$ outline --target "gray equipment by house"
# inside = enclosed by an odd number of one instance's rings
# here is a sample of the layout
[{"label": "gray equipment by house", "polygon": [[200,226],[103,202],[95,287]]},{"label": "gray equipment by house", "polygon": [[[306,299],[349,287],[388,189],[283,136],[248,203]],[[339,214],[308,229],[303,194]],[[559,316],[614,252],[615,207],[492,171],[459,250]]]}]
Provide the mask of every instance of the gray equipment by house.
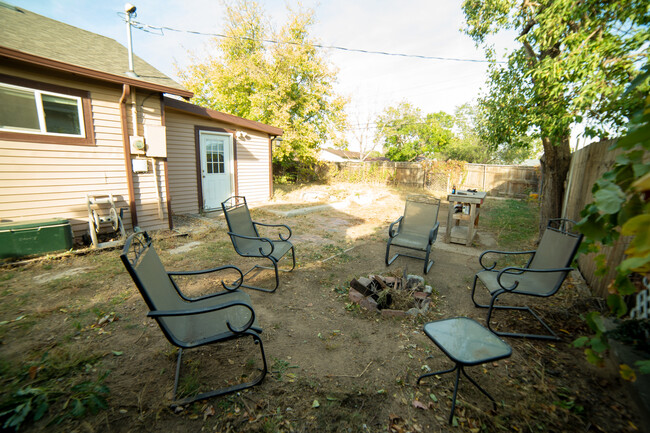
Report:
[{"label": "gray equipment by house", "polygon": [[[295,268],[295,253],[294,246],[289,240],[292,234],[291,230],[286,224],[265,224],[252,221],[245,197],[241,196],[233,196],[221,203],[222,207],[229,229],[228,235],[230,236],[235,251],[242,257],[259,258],[268,259],[273,267],[267,267],[256,265],[244,273],[244,277],[256,269],[269,269],[274,270],[275,280],[275,286],[271,289],[248,285],[241,283],[242,287],[268,292],[274,292],[279,286],[279,272],[278,263],[287,252],[291,251],[292,259],[292,268],[284,271],[289,272]],[[279,240],[272,240],[266,237],[261,237],[258,231],[258,227],[275,227],[285,229],[289,235],[285,238],[282,233],[278,233]]]},{"label": "gray equipment by house", "polygon": [[[385,262],[388,267],[400,256],[424,260],[424,274],[427,274],[433,264],[433,260],[430,260],[431,248],[437,237],[439,226],[437,219],[440,205],[439,199],[423,195],[411,195],[406,197],[404,215],[392,223],[389,228],[389,237],[386,249]],[[424,252],[424,257],[401,253],[397,253],[389,259],[390,250],[391,246],[395,246]],[[397,225],[397,229],[393,226]]]},{"label": "gray equipment by house", "polygon": [[[566,219],[550,219],[537,249],[530,251],[510,252],[487,250],[480,255],[479,262],[483,269],[475,275],[471,296],[476,307],[487,308],[488,312],[486,321],[487,327],[498,335],[503,336],[558,340],[559,338],[534,310],[528,306],[498,305],[499,297],[514,295],[540,297],[550,297],[557,293],[569,272],[574,269],[570,266],[584,235],[573,232],[574,221]],[[547,334],[537,334],[506,332],[494,330],[491,326],[490,320],[495,309],[504,310],[516,310],[529,312],[546,330]],[[509,266],[498,270],[496,260],[491,266],[485,263],[490,256],[493,260],[495,255],[512,257],[518,255],[530,255],[529,260],[524,267]],[[481,282],[487,289],[490,295],[490,300],[488,304],[482,304],[476,301],[475,296],[477,281]]]},{"label": "gray equipment by house", "polygon": [[[95,195],[87,194],[86,198],[88,214],[89,229],[89,233],[94,247],[102,247],[114,245],[120,242],[126,238],[126,233],[122,222],[123,214],[123,209],[117,210],[115,202],[112,194],[102,195]],[[98,236],[103,227],[105,230],[109,224],[113,232],[119,232],[120,238],[119,240],[108,242],[99,242]]]},{"label": "gray equipment by house", "polygon": [[[237,391],[254,386],[262,382],[267,372],[267,365],[262,342],[259,335],[262,331],[258,323],[249,295],[237,289],[243,278],[242,272],[234,266],[223,266],[205,270],[182,272],[167,272],[161,262],[152,244],[151,239],[146,232],[136,232],[127,239],[120,257],[149,309],[147,316],[155,319],[164,335],[170,343],[179,348],[175,376],[172,406],[187,404],[196,401]],[[251,381],[205,392],[177,400],[177,393],[184,349],[188,349],[250,336],[259,345],[263,366],[258,377]],[[221,291],[197,297],[187,297],[180,289],[174,279],[175,276],[193,276],[212,273],[220,271],[235,272],[235,281],[231,286],[221,281]]]}]

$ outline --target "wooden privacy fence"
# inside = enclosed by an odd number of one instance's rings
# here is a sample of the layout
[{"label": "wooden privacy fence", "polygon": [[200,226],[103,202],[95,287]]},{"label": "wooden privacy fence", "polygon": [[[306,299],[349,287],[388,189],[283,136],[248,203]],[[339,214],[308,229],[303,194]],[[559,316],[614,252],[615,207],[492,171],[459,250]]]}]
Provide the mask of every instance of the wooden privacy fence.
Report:
[{"label": "wooden privacy fence", "polygon": [[399,162],[371,161],[369,162],[340,162],[332,163],[336,166],[337,178],[348,181],[357,182],[361,181],[383,183],[389,183],[420,187],[447,194],[455,186],[462,189],[472,188],[487,192],[489,196],[512,197],[523,198],[532,192],[539,192],[539,167],[480,164],[465,164],[466,172],[462,175],[427,168],[426,164],[415,162]]},{"label": "wooden privacy fence", "polygon": [[462,185],[462,188],[469,188],[487,192],[489,196],[526,198],[530,193],[539,193],[539,167],[484,164],[467,164],[467,173],[466,178]]},{"label": "wooden privacy fence", "polygon": [[[567,218],[577,221],[581,220],[580,212],[585,206],[594,201],[591,191],[594,184],[602,174],[610,169],[620,151],[608,151],[613,142],[610,140],[593,143],[573,153],[569,173],[567,177],[567,187],[565,194],[563,215]],[[593,294],[604,297],[608,294],[607,287],[614,278],[616,274],[615,268],[623,259],[630,239],[622,237],[612,246],[603,247],[600,253],[605,255],[605,261],[608,272],[602,276],[596,275],[597,266],[595,260],[596,254],[582,254],[578,256],[578,266],[585,280],[591,288]]]}]

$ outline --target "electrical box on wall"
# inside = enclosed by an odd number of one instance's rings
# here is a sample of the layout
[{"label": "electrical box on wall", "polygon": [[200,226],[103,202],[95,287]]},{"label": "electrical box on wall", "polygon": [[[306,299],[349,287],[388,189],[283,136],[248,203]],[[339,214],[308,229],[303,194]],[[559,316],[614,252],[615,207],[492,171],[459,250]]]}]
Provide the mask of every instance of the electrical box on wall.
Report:
[{"label": "electrical box on wall", "polygon": [[161,125],[152,125],[144,124],[144,133],[147,145],[146,155],[150,157],[167,158],[166,135],[166,127]]},{"label": "electrical box on wall", "polygon": [[146,147],[145,144],[145,140],[143,137],[137,136],[130,136],[131,153],[134,154],[145,154]]},{"label": "electrical box on wall", "polygon": [[135,173],[144,173],[148,172],[148,163],[147,159],[133,159],[132,162],[132,171]]}]

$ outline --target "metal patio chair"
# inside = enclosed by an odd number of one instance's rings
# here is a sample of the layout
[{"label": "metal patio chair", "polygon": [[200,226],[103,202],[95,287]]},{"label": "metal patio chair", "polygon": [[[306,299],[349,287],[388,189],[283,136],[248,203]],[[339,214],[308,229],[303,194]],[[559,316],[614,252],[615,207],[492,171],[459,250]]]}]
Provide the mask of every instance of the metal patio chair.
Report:
[{"label": "metal patio chair", "polygon": [[[439,226],[437,219],[440,206],[440,200],[429,196],[419,195],[411,195],[406,197],[404,215],[392,223],[389,228],[389,237],[386,249],[385,262],[387,266],[391,265],[399,256],[403,256],[417,259],[424,260],[424,273],[427,274],[433,264],[433,260],[430,260],[431,247],[437,238]],[[391,245],[424,252],[424,257],[400,253],[396,253],[393,257],[389,259]],[[397,225],[397,229],[393,226]]]},{"label": "metal patio chair", "polygon": [[[295,268],[295,253],[294,246],[289,240],[292,234],[291,230],[286,224],[265,224],[252,221],[245,197],[241,196],[233,196],[221,203],[229,230],[228,234],[235,250],[241,257],[261,258],[269,260],[273,267],[256,265],[244,273],[244,277],[256,269],[273,269],[275,274],[275,287],[270,289],[244,284],[242,279],[242,287],[268,292],[274,292],[279,286],[279,272],[278,263],[290,250],[292,257],[292,268],[284,271],[289,272]],[[266,237],[261,237],[258,231],[257,226],[268,227],[279,227],[287,230],[289,236],[283,237],[282,233],[278,233],[279,240],[272,240]]]},{"label": "metal patio chair", "polygon": [[[230,287],[221,281],[223,291],[193,298],[187,297],[182,293],[173,277],[183,275],[187,276],[204,274],[226,270],[234,270],[239,274],[239,283],[242,275],[240,270],[233,266],[224,266],[206,270],[183,272],[167,272],[161,262],[146,232],[137,232],[127,238],[120,257],[149,309],[147,316],[155,319],[166,338],[173,345],[179,348],[178,352],[173,391],[173,405],[184,405],[192,402],[241,390],[261,383],[267,373],[267,365],[262,342],[259,335],[262,331],[258,323],[248,295],[237,288],[237,282]],[[178,401],[177,394],[182,360],[183,350],[244,337],[251,337],[259,346],[263,364],[262,370],[259,376],[251,381],[201,393]]]},{"label": "metal patio chair", "polygon": [[[539,244],[537,250],[516,252],[486,251],[481,254],[479,261],[483,269],[475,275],[471,296],[475,306],[482,308],[489,308],[486,321],[487,327],[498,335],[503,336],[558,340],[559,338],[534,310],[528,306],[496,305],[499,298],[505,295],[518,295],[540,297],[549,297],[557,293],[569,272],[574,269],[570,266],[584,235],[572,231],[575,222],[567,219],[550,219]],[[532,334],[505,332],[500,332],[492,329],[490,322],[492,314],[495,309],[528,311],[547,330],[547,334]],[[531,255],[524,267],[511,266],[496,270],[496,260],[491,266],[485,265],[486,256],[491,254],[502,255]],[[475,299],[476,286],[479,279],[489,292],[491,297],[489,304],[480,304]]]}]

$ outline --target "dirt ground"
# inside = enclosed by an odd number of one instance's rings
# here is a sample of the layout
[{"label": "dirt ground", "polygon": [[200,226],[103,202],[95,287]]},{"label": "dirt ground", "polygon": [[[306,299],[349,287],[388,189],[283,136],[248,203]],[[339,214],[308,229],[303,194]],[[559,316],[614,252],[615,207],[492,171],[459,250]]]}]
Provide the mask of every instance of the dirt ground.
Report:
[{"label": "dirt ground", "polygon": [[[280,289],[271,294],[248,290],[259,319],[269,372],[261,385],[239,393],[207,400],[173,410],[169,407],[177,351],[167,342],[154,321],[146,318],[146,306],[119,260],[119,249],[41,259],[0,269],[0,347],[5,398],[11,383],[37,381],[40,375],[60,375],[61,388],[109,372],[104,383],[110,390],[107,409],[79,417],[54,418],[66,410],[66,401],[58,400],[42,420],[25,422],[24,431],[126,432],[130,431],[173,432],[433,432],[442,431],[617,432],[642,430],[640,416],[612,364],[600,369],[587,363],[582,352],[569,344],[587,331],[579,315],[598,306],[577,274],[573,274],[557,296],[538,305],[538,310],[563,339],[552,343],[536,340],[506,339],[513,349],[511,358],[466,369],[498,401],[495,411],[487,398],[463,378],[460,383],[455,423],[448,425],[454,376],[447,374],[415,383],[420,374],[452,367],[450,360],[421,332],[424,322],[463,315],[485,322],[485,310],[475,309],[469,295],[481,250],[499,246],[496,234],[482,231],[476,245],[469,247],[444,243],[441,235],[432,250],[435,263],[424,280],[434,288],[434,307],[424,316],[386,319],[350,303],[347,293],[351,279],[371,275],[422,274],[422,262],[401,257],[387,269],[384,262],[388,225],[402,214],[405,192],[382,187],[345,187],[315,187],[277,194],[274,202],[251,210],[255,221],[286,223],[292,228],[297,262],[295,271],[281,274]],[[154,244],[167,270],[193,270],[231,263],[247,270],[255,261],[238,257],[232,250],[222,215],[175,218],[176,230],[154,233]],[[260,365],[259,348],[246,338],[184,352],[181,391],[223,386],[257,374]],[[331,202],[347,202],[346,206],[287,216],[286,211],[324,203],[326,193]],[[524,330],[528,325],[524,320],[505,314],[495,316],[499,327]],[[218,282],[203,279],[199,284],[182,286],[191,294],[206,292]],[[267,272],[255,277],[256,284],[273,284]],[[444,205],[439,218],[443,234],[447,213]]]}]

